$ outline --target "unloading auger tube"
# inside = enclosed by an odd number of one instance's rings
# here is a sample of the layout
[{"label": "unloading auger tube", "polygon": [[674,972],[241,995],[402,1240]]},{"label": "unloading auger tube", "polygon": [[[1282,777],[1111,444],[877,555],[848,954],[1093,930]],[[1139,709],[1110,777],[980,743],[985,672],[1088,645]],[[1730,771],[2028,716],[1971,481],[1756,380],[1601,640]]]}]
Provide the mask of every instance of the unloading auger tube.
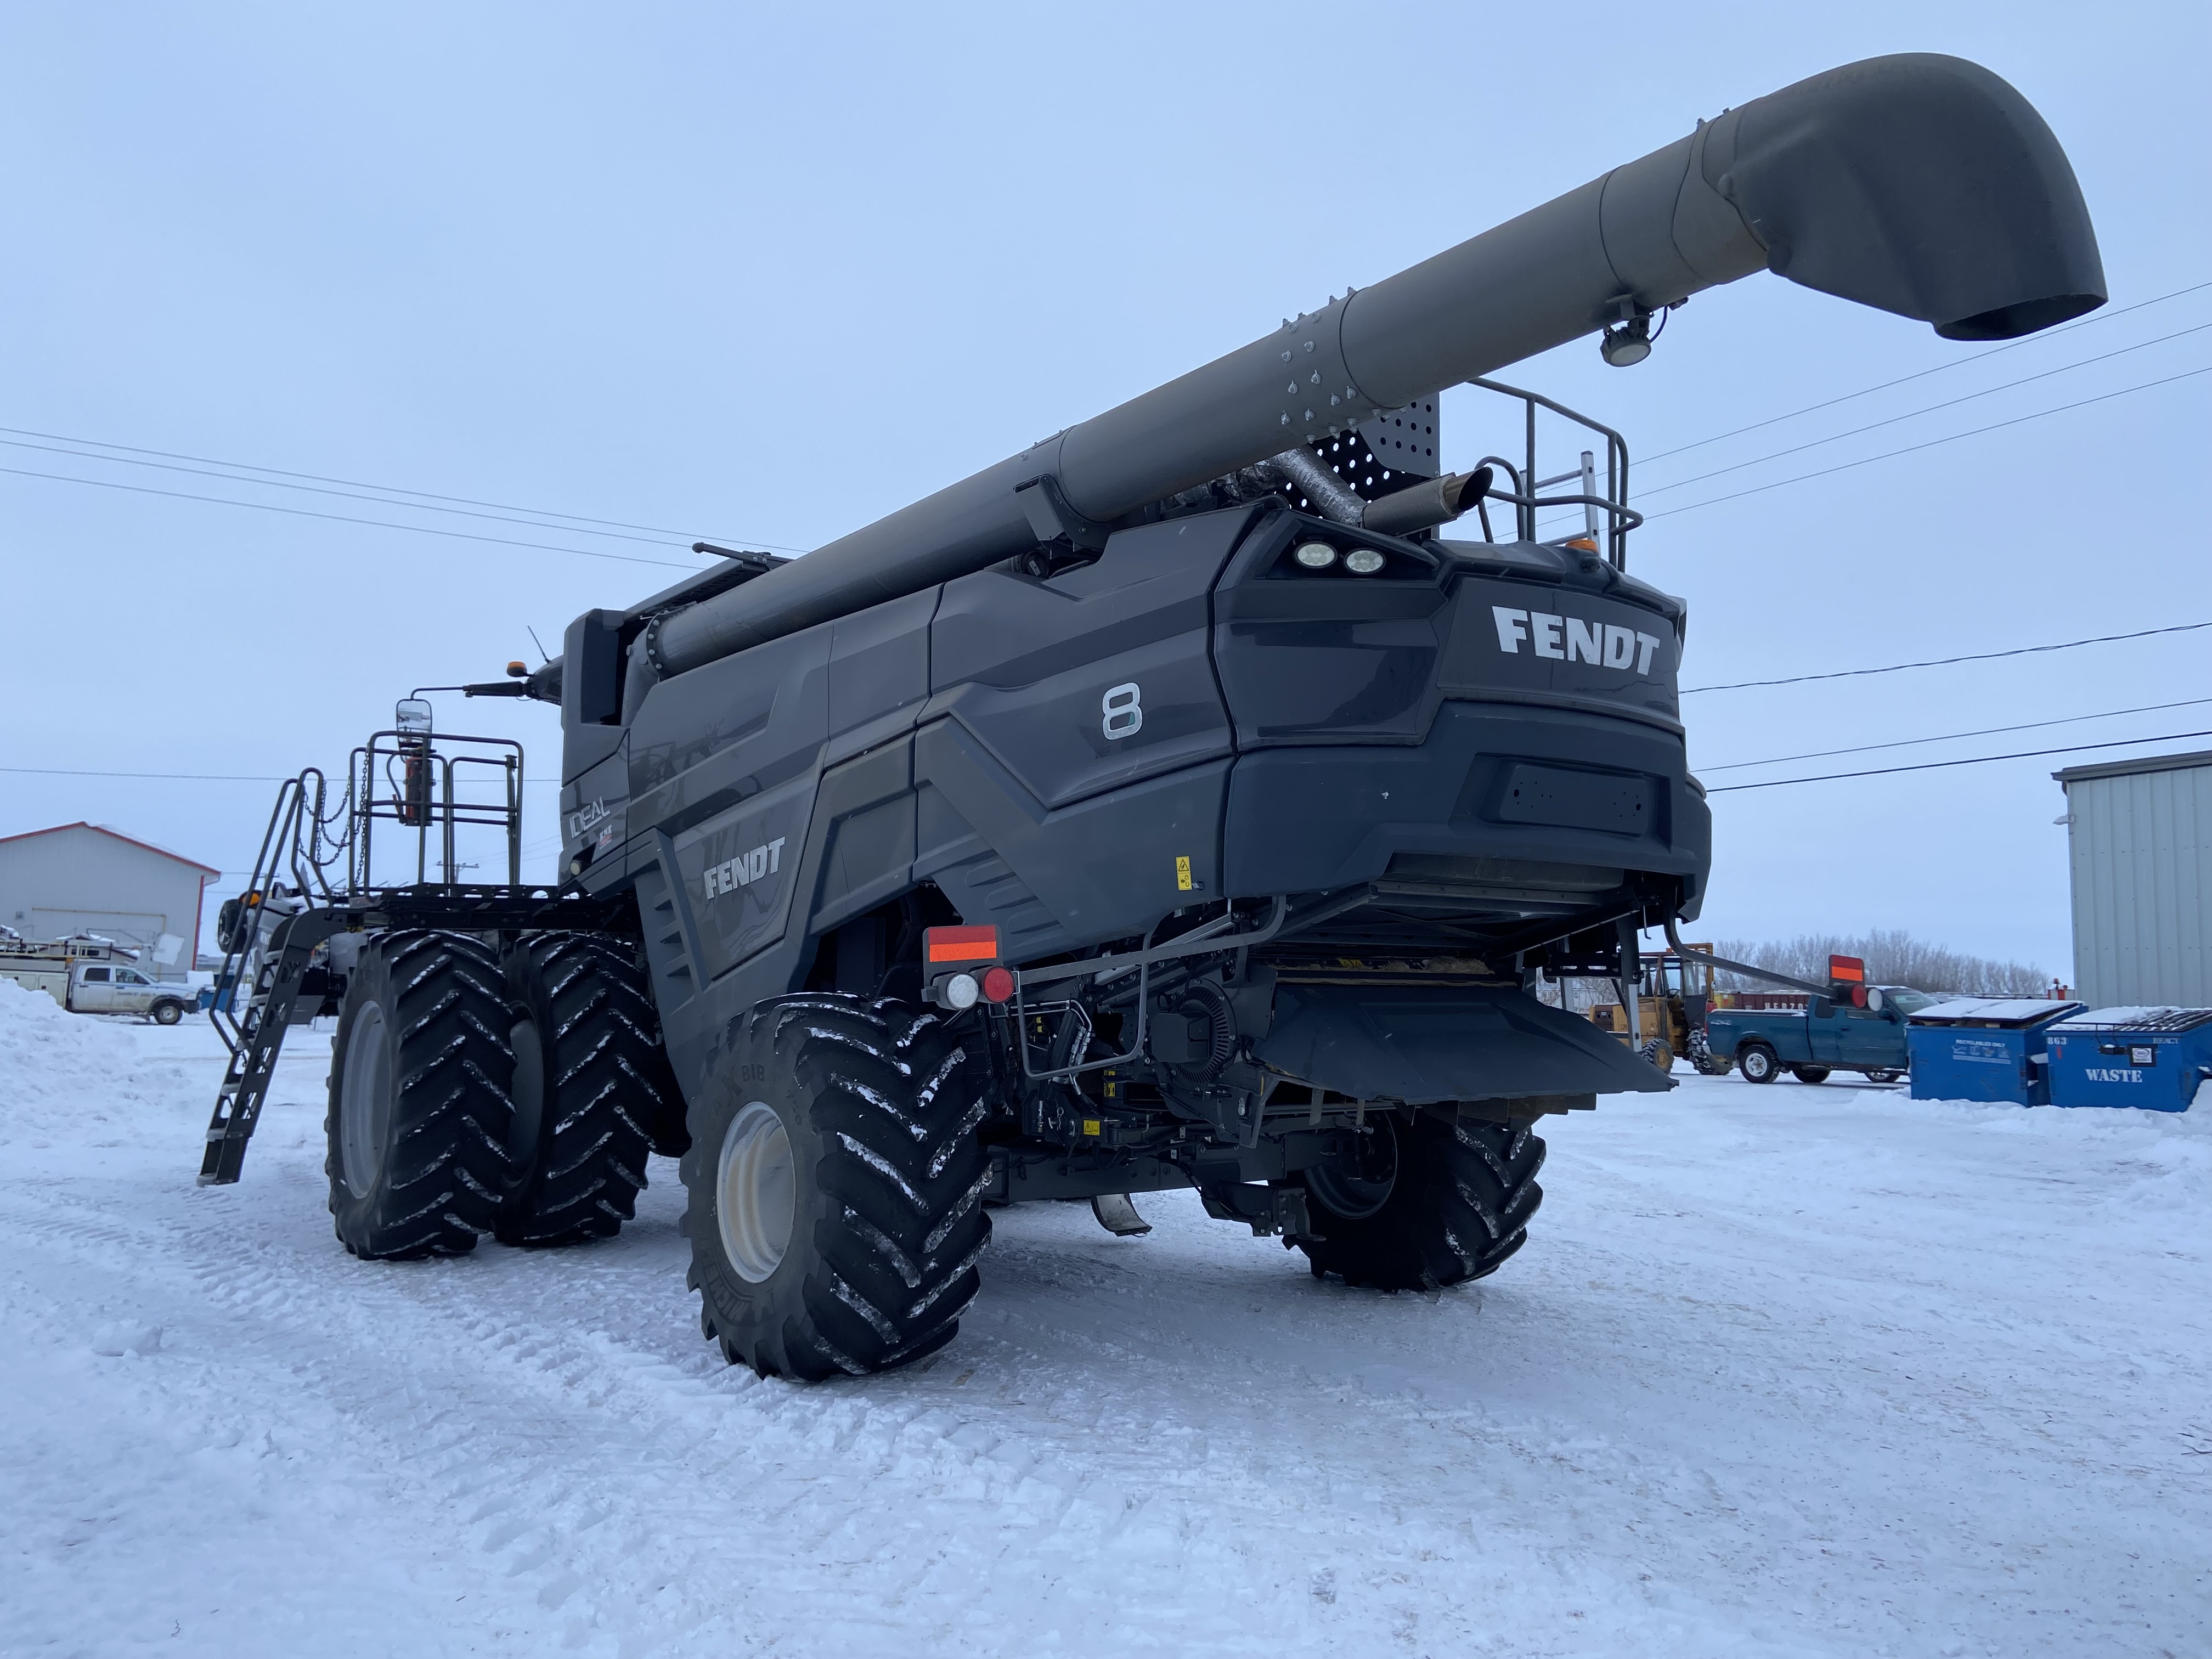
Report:
[{"label": "unloading auger tube", "polygon": [[663,672],[674,675],[783,635],[957,577],[1032,549],[1056,521],[1073,532],[1110,526],[1182,491],[1585,335],[1612,327],[1639,334],[1649,317],[1702,290],[1767,269],[1801,285],[1930,324],[1947,339],[2014,338],[2091,311],[2107,297],[2095,236],[2072,167],[2044,120],[2013,87],[1980,65],[1944,55],[1906,54],[1869,59],[1814,76],[1724,113],[1681,139],[1368,289],[1350,292],[1244,347],[765,574],[665,617],[651,647]]}]

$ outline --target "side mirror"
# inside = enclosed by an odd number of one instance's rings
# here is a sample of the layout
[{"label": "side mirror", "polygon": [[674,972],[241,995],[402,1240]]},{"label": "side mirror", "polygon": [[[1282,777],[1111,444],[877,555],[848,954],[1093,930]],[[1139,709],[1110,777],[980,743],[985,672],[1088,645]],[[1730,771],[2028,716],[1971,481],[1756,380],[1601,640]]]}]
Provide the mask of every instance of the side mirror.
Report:
[{"label": "side mirror", "polygon": [[396,705],[394,719],[396,731],[402,735],[426,738],[431,735],[433,728],[432,706],[427,699],[410,697],[400,700]]}]

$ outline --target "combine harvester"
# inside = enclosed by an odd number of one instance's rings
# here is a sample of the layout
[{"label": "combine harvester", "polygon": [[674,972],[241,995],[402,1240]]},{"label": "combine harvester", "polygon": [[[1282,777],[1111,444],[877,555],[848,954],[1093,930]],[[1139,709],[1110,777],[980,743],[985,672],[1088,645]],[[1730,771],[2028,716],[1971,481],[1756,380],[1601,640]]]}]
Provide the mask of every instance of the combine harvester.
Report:
[{"label": "combine harvester", "polygon": [[[1697,916],[1709,869],[1710,812],[1686,763],[1676,691],[1685,606],[1631,573],[1627,447],[1609,429],[1490,374],[1589,333],[1616,366],[1648,355],[1653,319],[1700,290],[1762,270],[1972,341],[2011,339],[2081,315],[2106,299],[2094,233],[2061,146],[2014,89],[1972,63],[1906,55],[1839,68],[1701,123],[1690,136],[793,562],[744,552],[643,601],[577,617],[557,660],[466,691],[558,703],[562,732],[561,883],[520,880],[520,754],[429,732],[425,706],[362,750],[337,808],[310,774],[280,799],[254,890],[283,881],[307,902],[270,930],[207,1141],[203,1182],[235,1182],[303,976],[318,950],[348,984],[331,1071],[328,1176],[338,1237],[366,1259],[605,1237],[631,1216],[650,1150],[680,1156],[703,1330],[734,1363],[803,1378],[896,1366],[948,1341],[973,1296],[994,1203],[1087,1196],[1117,1231],[1142,1228],[1129,1194],[1194,1186],[1209,1212],[1302,1249],[1316,1273],[1394,1290],[1480,1278],[1518,1250],[1538,1202],[1541,1118],[1671,1084],[1619,1042],[1532,994],[1539,974],[1637,980],[1637,931]],[[1526,406],[1523,452],[1441,472],[1435,396],[1468,382]],[[1553,495],[1534,453],[1539,406],[1596,433],[1605,459]],[[506,829],[507,881],[462,883],[453,836],[470,817]],[[1594,534],[1539,540],[1539,510],[1583,507]],[[395,833],[412,839],[411,879],[380,878]],[[1469,514],[1483,539],[1439,533]]]}]

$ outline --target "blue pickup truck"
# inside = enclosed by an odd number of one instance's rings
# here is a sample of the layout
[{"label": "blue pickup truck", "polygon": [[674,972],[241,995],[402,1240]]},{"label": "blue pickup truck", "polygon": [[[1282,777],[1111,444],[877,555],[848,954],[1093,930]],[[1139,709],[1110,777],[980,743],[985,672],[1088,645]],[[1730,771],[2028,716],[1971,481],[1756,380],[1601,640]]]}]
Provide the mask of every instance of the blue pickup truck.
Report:
[{"label": "blue pickup truck", "polygon": [[1940,1000],[1906,987],[1868,987],[1863,1006],[1841,996],[1811,996],[1803,1012],[1715,1008],[1707,1014],[1705,1030],[1711,1054],[1733,1059],[1747,1081],[1771,1084],[1785,1067],[1803,1083],[1820,1083],[1838,1070],[1861,1072],[1874,1082],[1893,1082],[1905,1075],[1909,1063],[1905,1023],[1911,1015]]}]

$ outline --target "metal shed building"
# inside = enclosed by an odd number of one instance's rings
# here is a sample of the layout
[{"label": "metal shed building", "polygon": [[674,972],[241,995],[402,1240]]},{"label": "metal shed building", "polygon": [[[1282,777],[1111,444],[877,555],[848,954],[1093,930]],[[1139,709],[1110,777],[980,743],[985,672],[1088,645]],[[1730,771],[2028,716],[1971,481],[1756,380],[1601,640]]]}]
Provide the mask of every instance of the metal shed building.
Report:
[{"label": "metal shed building", "polygon": [[2212,1007],[2212,750],[2068,768],[2052,775],[2066,791],[2069,836],[2075,994],[2093,1008],[2124,1006]]},{"label": "metal shed building", "polygon": [[204,888],[220,872],[110,828],[80,822],[0,839],[0,920],[27,939],[45,940],[84,933],[100,935],[138,951],[141,968],[160,978],[181,978],[192,968],[200,933]]}]

